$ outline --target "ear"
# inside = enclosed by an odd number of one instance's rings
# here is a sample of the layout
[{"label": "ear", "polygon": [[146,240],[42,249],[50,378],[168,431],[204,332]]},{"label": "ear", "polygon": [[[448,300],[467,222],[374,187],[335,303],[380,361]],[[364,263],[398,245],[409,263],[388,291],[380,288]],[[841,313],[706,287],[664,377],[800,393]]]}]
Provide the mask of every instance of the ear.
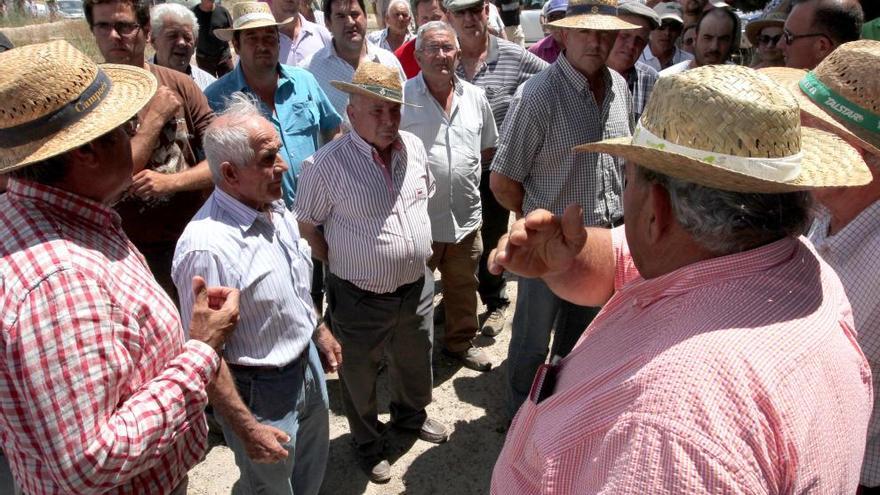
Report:
[{"label": "ear", "polygon": [[236,185],[239,181],[239,172],[238,167],[227,161],[223,161],[220,166],[220,174],[222,178],[223,182],[232,185]]},{"label": "ear", "polygon": [[821,53],[823,58],[827,57],[836,47],[832,41],[828,38],[824,36],[817,36],[815,42],[817,43],[816,47],[817,49],[815,53]]},{"label": "ear", "polygon": [[675,221],[674,215],[668,191],[663,186],[656,184],[651,184],[647,203],[651,208],[650,217],[648,221],[648,237],[653,245],[668,233]]},{"label": "ear", "polygon": [[239,40],[240,42],[240,37],[231,37],[231,42],[236,53],[240,52],[240,45]]}]

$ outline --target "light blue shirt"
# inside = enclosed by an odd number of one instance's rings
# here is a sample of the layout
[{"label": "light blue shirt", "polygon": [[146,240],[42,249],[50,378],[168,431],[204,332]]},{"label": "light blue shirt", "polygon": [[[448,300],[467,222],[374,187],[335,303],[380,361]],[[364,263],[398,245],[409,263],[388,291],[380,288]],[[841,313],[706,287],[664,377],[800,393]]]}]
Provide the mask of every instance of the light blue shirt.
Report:
[{"label": "light blue shirt", "polygon": [[274,125],[280,136],[282,144],[281,155],[289,165],[289,169],[283,178],[283,200],[289,208],[293,206],[302,160],[315,152],[319,146],[320,132],[334,129],[341,124],[341,118],[315,79],[308,71],[295,67],[279,64],[279,76],[274,98],[275,104],[275,114],[271,113],[268,108],[256,95],[247,84],[239,62],[232,72],[225,75],[204,91],[212,110],[219,113],[227,106],[227,99],[235,92],[240,91],[254,95],[259,102],[261,112]]},{"label": "light blue shirt", "polygon": [[220,189],[216,189],[189,223],[178,241],[172,264],[172,277],[179,293],[181,313],[185,322],[190,322],[193,307],[192,278],[197,275],[204,278],[208,286],[225,286],[240,290],[240,318],[236,328],[226,341],[224,356],[229,363],[251,366],[284,366],[300,356],[308,346],[316,325],[316,317],[310,292],[312,272],[311,252],[305,240],[300,238],[296,218],[280,201],[274,202],[268,212],[260,212],[245,205]]}]

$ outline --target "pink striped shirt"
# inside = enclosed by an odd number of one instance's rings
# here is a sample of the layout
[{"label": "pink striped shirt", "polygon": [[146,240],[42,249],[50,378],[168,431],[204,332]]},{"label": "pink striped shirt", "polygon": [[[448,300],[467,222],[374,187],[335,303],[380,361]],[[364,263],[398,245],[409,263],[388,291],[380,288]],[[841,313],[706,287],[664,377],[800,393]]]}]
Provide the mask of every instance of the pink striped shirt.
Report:
[{"label": "pink striped shirt", "polygon": [[515,418],[493,473],[492,494],[581,494],[604,493],[649,494],[724,494],[855,493],[872,401],[871,377],[868,365],[856,342],[850,307],[838,277],[815,253],[806,239],[785,239],[747,252],[700,262],[649,280],[642,279],[635,268],[621,227],[612,232],[617,265],[614,294],[569,356],[560,362],[555,393],[537,405],[527,400]]},{"label": "pink striped shirt", "polygon": [[154,279],[145,262],[121,229],[120,216],[108,207],[58,189],[11,179],[8,193],[0,198],[0,427],[0,445],[8,457],[16,481],[28,495],[104,493],[113,494],[168,494],[203,456],[207,443],[207,428],[204,412],[207,399],[205,388],[220,362],[217,353],[203,342],[185,341],[176,307]]}]

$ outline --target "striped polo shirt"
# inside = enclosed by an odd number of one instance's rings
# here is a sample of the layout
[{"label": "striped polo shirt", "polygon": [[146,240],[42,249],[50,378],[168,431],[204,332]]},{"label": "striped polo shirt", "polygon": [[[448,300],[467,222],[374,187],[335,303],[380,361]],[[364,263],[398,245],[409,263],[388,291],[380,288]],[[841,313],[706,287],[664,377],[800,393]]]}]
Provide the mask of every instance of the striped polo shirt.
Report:
[{"label": "striped polo shirt", "polygon": [[354,132],[350,132],[326,145],[303,162],[303,171],[294,209],[300,222],[324,226],[328,250],[328,264],[330,272],[364,290],[376,293],[388,293],[405,284],[414,282],[423,276],[427,260],[431,254],[431,225],[427,207],[429,198],[434,192],[434,180],[428,167],[427,156],[421,139],[402,130],[394,144],[390,167],[386,168],[375,149]]}]

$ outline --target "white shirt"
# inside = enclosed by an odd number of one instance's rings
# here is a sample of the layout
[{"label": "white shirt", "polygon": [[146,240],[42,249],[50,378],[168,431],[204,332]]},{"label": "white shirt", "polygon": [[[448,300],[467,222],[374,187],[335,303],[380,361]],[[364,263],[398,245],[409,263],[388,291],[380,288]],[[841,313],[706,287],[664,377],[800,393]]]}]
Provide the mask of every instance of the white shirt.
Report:
[{"label": "white shirt", "polygon": [[817,252],[838,274],[852,307],[858,342],[871,367],[874,392],[874,406],[868,429],[867,442],[861,476],[861,484],[872,487],[880,485],[880,392],[880,315],[880,201],[876,201],[864,210],[836,234],[829,236],[830,215],[825,209],[818,214],[809,232],[809,238],[814,243]]},{"label": "white shirt", "polygon": [[279,41],[280,45],[279,58],[280,63],[293,66],[303,66],[306,60],[315,53],[327,46],[331,44],[332,37],[329,31],[325,27],[309,21],[299,13],[300,29],[296,40],[293,40],[285,34],[279,32]]},{"label": "white shirt", "polygon": [[[663,69],[659,59],[651,53],[650,45],[645,47],[639,59],[639,61],[644,63],[652,67],[660,73]],[[672,61],[672,65],[678,64],[685,61],[694,59],[694,55],[684,51],[676,47],[674,50]]]},{"label": "white shirt", "polygon": [[[394,51],[388,42],[387,43],[388,27],[368,34],[367,38],[369,42],[379,47],[392,52]],[[405,43],[415,37],[411,32],[407,31],[403,41]]]},{"label": "white shirt", "polygon": [[[330,81],[334,80],[348,82],[352,81],[356,69],[336,54],[334,45],[330,43],[324,48],[314,54],[302,65],[312,73],[340,116],[347,116],[345,109],[348,103],[348,94],[333,87]],[[367,55],[366,59],[398,70],[402,85],[406,82],[406,77],[398,59],[393,53],[374,45],[368,41],[364,41],[367,45]]]},{"label": "white shirt", "polygon": [[497,146],[498,134],[491,108],[483,90],[456,77],[451,110],[449,116],[431,94],[421,73],[405,83],[405,102],[416,106],[403,105],[400,128],[416,135],[421,139],[427,152],[429,166],[435,181],[436,189],[428,204],[428,212],[431,220],[432,236],[435,242],[457,243],[480,226],[481,212],[479,188],[481,175],[481,151]]},{"label": "white shirt", "polygon": [[686,71],[692,68],[692,60],[685,60],[685,61],[678,63],[666,68],[659,72],[659,77],[665,77],[681,73]]}]

